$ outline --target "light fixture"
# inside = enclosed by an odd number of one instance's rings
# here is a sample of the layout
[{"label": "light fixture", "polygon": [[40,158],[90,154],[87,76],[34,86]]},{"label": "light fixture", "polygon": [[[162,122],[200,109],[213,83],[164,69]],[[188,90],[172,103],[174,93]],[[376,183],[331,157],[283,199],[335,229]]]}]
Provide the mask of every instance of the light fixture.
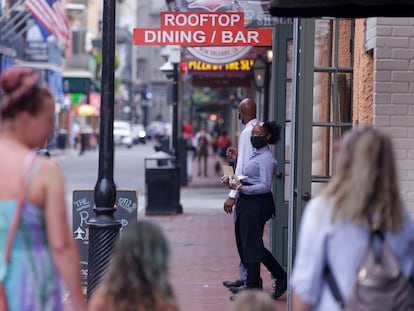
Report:
[{"label": "light fixture", "polygon": [[171,62],[167,61],[161,66],[159,68],[160,71],[165,74],[168,79],[172,79],[173,78],[174,70],[174,66]]},{"label": "light fixture", "polygon": [[266,55],[267,61],[268,63],[272,63],[273,59],[273,51],[270,49],[266,51]]},{"label": "light fixture", "polygon": [[267,71],[267,63],[263,59],[261,55],[259,55],[255,60],[253,66],[252,65],[253,80],[256,87],[260,90],[264,88],[265,84],[266,77]]}]

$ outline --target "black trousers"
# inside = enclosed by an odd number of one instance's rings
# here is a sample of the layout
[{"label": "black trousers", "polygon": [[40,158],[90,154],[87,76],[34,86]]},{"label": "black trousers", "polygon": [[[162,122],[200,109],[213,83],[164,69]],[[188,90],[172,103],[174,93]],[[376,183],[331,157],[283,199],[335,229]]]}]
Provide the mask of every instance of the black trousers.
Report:
[{"label": "black trousers", "polygon": [[263,233],[266,222],[271,218],[274,213],[275,208],[272,193],[270,192],[266,194],[254,195],[248,195],[240,194],[237,203],[237,215],[235,227],[236,242],[238,251],[243,264],[247,270],[247,287],[252,288],[256,288],[260,287],[260,263],[263,263],[272,275],[278,280],[286,279],[287,276],[285,271],[270,252],[264,245],[263,240]]}]

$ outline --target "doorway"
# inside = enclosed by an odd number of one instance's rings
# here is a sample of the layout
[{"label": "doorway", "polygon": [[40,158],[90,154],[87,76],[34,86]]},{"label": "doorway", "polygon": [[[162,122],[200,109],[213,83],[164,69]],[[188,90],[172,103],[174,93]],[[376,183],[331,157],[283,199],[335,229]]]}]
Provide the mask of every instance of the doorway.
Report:
[{"label": "doorway", "polygon": [[273,52],[275,57],[272,84],[273,119],[283,126],[282,140],[276,146],[275,154],[278,164],[273,192],[275,196],[276,216],[272,221],[271,230],[271,249],[278,261],[286,268],[292,263],[296,248],[296,239],[302,213],[307,202],[314,196],[320,193],[333,174],[335,159],[335,143],[340,140],[345,131],[352,128],[352,103],[354,19],[298,19],[294,25],[280,25],[274,29]]}]

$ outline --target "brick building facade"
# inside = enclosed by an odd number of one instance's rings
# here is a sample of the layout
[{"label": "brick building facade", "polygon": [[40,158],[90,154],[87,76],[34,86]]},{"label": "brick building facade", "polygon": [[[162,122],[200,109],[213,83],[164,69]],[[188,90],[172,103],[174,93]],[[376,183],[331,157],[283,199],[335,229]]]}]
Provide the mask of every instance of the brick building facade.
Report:
[{"label": "brick building facade", "polygon": [[393,139],[398,164],[403,198],[410,210],[414,213],[414,35],[413,30],[414,18],[369,18],[356,20],[355,33],[354,68],[353,119],[354,123],[368,123],[387,132]]}]

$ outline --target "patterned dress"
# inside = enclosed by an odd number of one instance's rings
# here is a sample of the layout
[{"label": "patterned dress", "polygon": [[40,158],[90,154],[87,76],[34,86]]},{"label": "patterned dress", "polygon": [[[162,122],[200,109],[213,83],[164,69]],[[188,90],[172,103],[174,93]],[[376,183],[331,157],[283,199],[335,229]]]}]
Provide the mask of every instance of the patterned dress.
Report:
[{"label": "patterned dress", "polygon": [[46,230],[44,210],[25,201],[19,226],[16,232],[11,253],[10,265],[7,268],[4,259],[4,255],[9,228],[16,211],[18,202],[15,200],[0,200],[0,249],[1,253],[0,264],[0,281],[4,280],[9,311],[56,311],[63,310],[62,298],[61,281],[55,267],[46,234]]}]

